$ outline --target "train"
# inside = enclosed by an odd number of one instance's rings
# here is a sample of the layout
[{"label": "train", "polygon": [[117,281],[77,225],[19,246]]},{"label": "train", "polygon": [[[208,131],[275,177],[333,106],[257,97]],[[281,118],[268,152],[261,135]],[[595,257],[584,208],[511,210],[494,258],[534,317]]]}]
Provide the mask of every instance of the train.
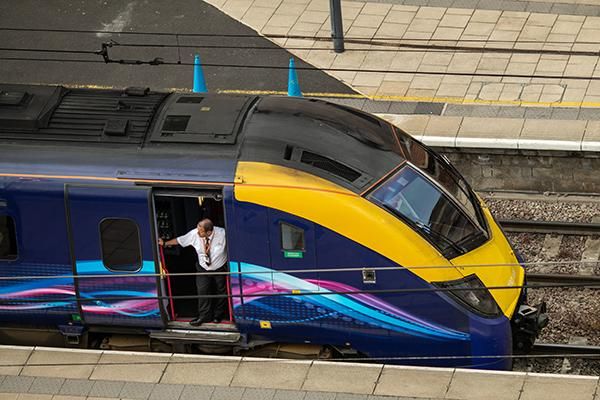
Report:
[{"label": "train", "polygon": [[[448,160],[395,126],[368,113],[340,104],[312,98],[151,91],[147,88],[95,89],[56,86],[0,84],[0,343],[45,344],[78,347],[108,346],[131,339],[178,351],[305,356],[418,365],[455,366],[489,369],[510,369],[513,351],[530,346],[546,323],[545,305],[527,305],[524,267],[485,204]],[[169,240],[187,232],[206,217],[225,229],[227,240],[229,321],[192,327],[197,294],[194,282],[196,252],[189,248],[161,248],[157,239]]]}]

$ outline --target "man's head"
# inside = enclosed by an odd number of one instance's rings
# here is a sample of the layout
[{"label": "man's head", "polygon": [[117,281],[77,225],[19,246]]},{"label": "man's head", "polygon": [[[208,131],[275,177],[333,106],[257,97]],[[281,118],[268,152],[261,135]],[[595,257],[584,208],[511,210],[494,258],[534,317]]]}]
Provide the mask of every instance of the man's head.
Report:
[{"label": "man's head", "polygon": [[204,219],[199,222],[198,221],[197,227],[198,235],[203,238],[208,237],[210,237],[213,231],[214,226],[212,221],[209,219]]}]

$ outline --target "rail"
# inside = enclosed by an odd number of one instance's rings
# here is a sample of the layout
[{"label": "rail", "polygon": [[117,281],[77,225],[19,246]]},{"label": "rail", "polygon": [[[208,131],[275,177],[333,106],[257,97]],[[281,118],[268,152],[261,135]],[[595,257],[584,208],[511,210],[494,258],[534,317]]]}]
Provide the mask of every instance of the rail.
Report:
[{"label": "rail", "polygon": [[581,345],[571,344],[543,343],[535,343],[530,354],[536,356],[544,355],[542,356],[565,357],[576,357],[578,356],[582,358],[600,358],[600,346]]},{"label": "rail", "polygon": [[583,286],[588,285],[596,286],[600,285],[600,276],[594,275],[577,275],[561,274],[539,273],[527,273],[527,284],[554,284],[558,285],[565,284],[569,285],[575,283]]},{"label": "rail", "polygon": [[600,224],[594,223],[569,222],[559,221],[536,221],[503,219],[498,221],[505,232],[516,233],[560,234],[565,235],[600,235]]}]

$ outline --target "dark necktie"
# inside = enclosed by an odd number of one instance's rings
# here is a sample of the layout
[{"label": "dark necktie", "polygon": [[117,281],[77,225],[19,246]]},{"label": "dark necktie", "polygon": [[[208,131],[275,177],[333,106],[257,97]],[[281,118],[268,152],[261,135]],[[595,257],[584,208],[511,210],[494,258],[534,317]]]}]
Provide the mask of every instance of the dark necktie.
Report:
[{"label": "dark necktie", "polygon": [[207,258],[206,263],[208,267],[211,263],[210,248],[210,238],[206,237],[205,240],[205,253]]}]

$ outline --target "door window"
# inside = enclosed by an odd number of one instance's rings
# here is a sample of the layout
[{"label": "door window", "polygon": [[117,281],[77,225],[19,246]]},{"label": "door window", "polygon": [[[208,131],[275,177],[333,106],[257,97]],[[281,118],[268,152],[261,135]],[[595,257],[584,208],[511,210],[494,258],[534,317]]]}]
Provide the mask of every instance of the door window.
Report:
[{"label": "door window", "polygon": [[125,272],[137,272],[142,266],[141,258],[140,239],[138,226],[134,221],[122,218],[108,218],[101,221],[100,226],[100,236],[102,252],[102,259],[105,267],[110,270]]},{"label": "door window", "polygon": [[305,245],[304,230],[300,228],[290,224],[282,222],[280,225],[281,235],[281,242],[282,250],[287,251],[305,251]]}]

